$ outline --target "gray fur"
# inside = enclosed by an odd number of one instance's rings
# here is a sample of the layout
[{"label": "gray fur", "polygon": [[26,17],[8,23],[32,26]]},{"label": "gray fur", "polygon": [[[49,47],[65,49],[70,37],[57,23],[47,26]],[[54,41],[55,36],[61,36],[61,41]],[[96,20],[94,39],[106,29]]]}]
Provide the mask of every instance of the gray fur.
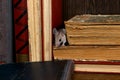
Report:
[{"label": "gray fur", "polygon": [[53,30],[53,33],[55,37],[55,45],[56,47],[65,46],[66,41],[67,43],[66,36],[66,30],[64,28],[62,29],[57,30],[55,27]]}]

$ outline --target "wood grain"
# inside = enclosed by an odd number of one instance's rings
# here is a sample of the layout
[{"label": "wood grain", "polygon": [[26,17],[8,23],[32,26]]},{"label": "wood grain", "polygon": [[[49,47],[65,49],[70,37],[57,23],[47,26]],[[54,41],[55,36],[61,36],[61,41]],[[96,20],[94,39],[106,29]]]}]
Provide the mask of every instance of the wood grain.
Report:
[{"label": "wood grain", "polygon": [[39,53],[42,53],[42,48],[41,43],[42,45],[42,38],[41,40],[42,34],[41,32],[42,28],[41,22],[41,18],[40,14],[41,16],[40,10],[41,12],[40,0],[34,0],[36,1],[32,0],[27,0],[28,14],[28,24],[29,28],[28,26],[29,34],[29,60],[32,61],[42,61],[42,54]]}]

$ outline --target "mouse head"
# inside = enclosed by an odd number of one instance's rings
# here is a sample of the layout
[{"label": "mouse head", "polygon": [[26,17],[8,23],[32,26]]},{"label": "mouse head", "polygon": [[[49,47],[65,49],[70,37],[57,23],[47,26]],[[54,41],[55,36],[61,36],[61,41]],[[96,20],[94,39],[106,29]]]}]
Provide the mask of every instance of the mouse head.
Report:
[{"label": "mouse head", "polygon": [[61,29],[57,30],[55,27],[53,30],[53,32],[55,39],[55,45],[56,47],[65,46],[66,42],[66,33],[65,29]]}]

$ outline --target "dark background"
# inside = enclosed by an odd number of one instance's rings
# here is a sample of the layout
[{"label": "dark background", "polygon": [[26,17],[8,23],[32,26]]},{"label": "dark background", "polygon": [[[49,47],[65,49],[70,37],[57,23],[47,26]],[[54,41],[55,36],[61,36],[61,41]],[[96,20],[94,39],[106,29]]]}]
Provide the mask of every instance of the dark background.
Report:
[{"label": "dark background", "polygon": [[111,15],[116,14],[120,14],[120,0],[63,0],[63,20],[67,20],[76,15],[77,14],[81,15],[82,14],[113,14]]}]

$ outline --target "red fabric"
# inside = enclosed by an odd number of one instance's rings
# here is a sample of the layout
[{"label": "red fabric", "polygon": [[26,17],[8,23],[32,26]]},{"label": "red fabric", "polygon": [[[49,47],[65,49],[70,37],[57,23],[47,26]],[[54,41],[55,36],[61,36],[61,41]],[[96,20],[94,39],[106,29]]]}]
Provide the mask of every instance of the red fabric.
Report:
[{"label": "red fabric", "polygon": [[[28,22],[27,18],[28,19],[27,17],[27,13],[24,14],[24,16],[22,16],[19,20],[18,22],[17,20],[24,12],[27,8],[27,0],[23,0],[20,2],[19,3],[20,0],[13,0],[14,10],[14,26],[15,30],[14,28],[15,32],[15,42],[16,54],[29,54],[29,50],[28,46],[29,48],[28,44],[26,43],[28,43],[28,29],[26,28],[25,30],[25,28],[28,24],[27,20]],[[26,46],[25,44],[26,44],[27,44]]]},{"label": "red fabric", "polygon": [[[19,16],[23,13],[26,8],[27,10],[27,0],[22,0],[17,7],[14,7],[14,19],[15,33],[15,38],[21,31],[21,29],[22,31],[27,24],[27,14],[19,20],[20,21],[16,23],[16,19],[20,17]],[[62,0],[52,0],[52,26],[55,27],[56,27],[62,24],[63,23],[62,18]],[[20,38],[16,38],[16,51],[20,49],[25,43],[27,40],[28,42],[28,30],[25,30],[23,34],[18,37]],[[19,52],[22,54],[28,54],[28,52],[29,54],[28,45]],[[13,3],[14,5],[18,3],[17,2],[20,0],[13,0]]]},{"label": "red fabric", "polygon": [[52,24],[53,28],[56,27],[57,27],[63,23],[63,22],[62,19],[63,21],[62,16],[63,18],[62,13],[62,0],[52,0]]}]

